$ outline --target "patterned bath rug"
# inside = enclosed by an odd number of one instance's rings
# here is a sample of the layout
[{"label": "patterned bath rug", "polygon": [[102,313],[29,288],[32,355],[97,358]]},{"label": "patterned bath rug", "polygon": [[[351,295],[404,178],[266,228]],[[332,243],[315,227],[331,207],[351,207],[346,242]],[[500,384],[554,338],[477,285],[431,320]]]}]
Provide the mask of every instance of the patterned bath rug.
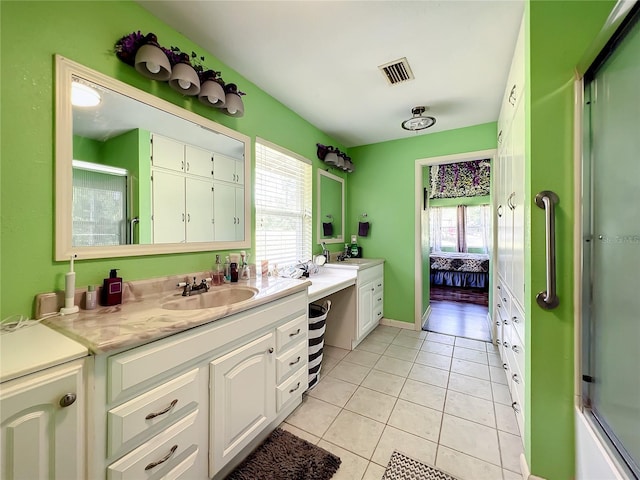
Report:
[{"label": "patterned bath rug", "polygon": [[247,457],[226,479],[231,480],[329,480],[337,471],[341,463],[340,458],[333,454],[294,435],[277,427],[270,436]]},{"label": "patterned bath rug", "polygon": [[454,477],[445,473],[440,470],[420,462],[405,455],[395,450],[386,468],[384,475],[381,480],[458,480]]}]

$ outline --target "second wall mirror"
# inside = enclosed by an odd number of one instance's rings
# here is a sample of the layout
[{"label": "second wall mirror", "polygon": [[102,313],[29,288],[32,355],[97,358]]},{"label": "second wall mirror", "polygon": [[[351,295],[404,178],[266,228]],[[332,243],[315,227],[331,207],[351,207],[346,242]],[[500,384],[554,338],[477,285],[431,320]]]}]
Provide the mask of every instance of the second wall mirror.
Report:
[{"label": "second wall mirror", "polygon": [[344,243],[345,216],[345,190],[344,179],[323,170],[318,170],[317,185],[318,183],[317,196],[317,243]]}]

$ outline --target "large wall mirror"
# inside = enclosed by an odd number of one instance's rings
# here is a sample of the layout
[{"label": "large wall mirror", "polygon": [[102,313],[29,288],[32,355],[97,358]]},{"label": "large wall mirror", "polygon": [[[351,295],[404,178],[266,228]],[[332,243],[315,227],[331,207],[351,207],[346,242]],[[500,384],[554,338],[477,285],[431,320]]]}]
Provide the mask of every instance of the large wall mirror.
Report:
[{"label": "large wall mirror", "polygon": [[154,96],[56,55],[56,260],[66,260],[74,253],[79,258],[101,258],[242,248],[251,248],[251,166],[249,137]]},{"label": "large wall mirror", "polygon": [[343,243],[344,239],[345,199],[345,194],[344,179],[323,170],[318,170],[318,175],[317,182],[318,186],[317,193],[317,221],[318,243]]}]

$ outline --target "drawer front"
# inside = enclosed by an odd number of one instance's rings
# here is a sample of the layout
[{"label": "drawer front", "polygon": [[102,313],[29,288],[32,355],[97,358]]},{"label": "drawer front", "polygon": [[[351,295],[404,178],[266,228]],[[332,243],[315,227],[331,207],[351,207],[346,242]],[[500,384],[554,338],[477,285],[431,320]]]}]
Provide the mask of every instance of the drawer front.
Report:
[{"label": "drawer front", "polygon": [[107,470],[109,480],[138,480],[148,478],[168,465],[175,463],[175,459],[188,449],[197,444],[196,418],[199,411],[194,411],[183,419],[172,425],[159,434],[124,457],[110,465]]},{"label": "drawer front", "polygon": [[136,436],[146,431],[152,427],[162,422],[169,423],[168,419],[172,419],[179,415],[187,406],[197,404],[198,392],[198,369],[194,369],[144,394],[139,396],[120,406],[109,411],[107,415],[108,421],[108,452],[109,456],[115,455],[124,444]]},{"label": "drawer front", "polygon": [[519,307],[514,303],[511,313],[511,318],[510,322],[512,323],[516,330],[520,338],[524,342],[525,334],[525,317],[522,313]]},{"label": "drawer front", "polygon": [[375,281],[376,283],[374,287],[382,283],[384,275],[384,265],[380,264],[363,270],[358,270],[357,279],[358,284],[361,285],[368,282]]},{"label": "drawer front", "polygon": [[276,383],[279,384],[299,369],[307,366],[308,360],[308,347],[307,342],[304,341],[295,347],[278,356],[276,360]]},{"label": "drawer front", "polygon": [[307,315],[301,315],[295,319],[276,328],[276,348],[279,354],[290,347],[303,339],[306,341],[308,328],[308,319]]},{"label": "drawer front", "polygon": [[523,373],[525,372],[525,350],[524,345],[520,338],[514,325],[512,325],[510,341],[510,348],[516,364],[519,371]]},{"label": "drawer front", "polygon": [[303,392],[307,390],[308,384],[308,372],[304,369],[299,371],[289,379],[277,387],[276,398],[276,408],[278,412],[288,405],[296,398],[301,396]]},{"label": "drawer front", "polygon": [[195,445],[186,450],[180,459],[179,459],[177,464],[159,478],[159,480],[181,480],[192,479],[197,477],[194,466],[200,449]]},{"label": "drawer front", "polygon": [[294,318],[293,312],[304,315],[305,319],[308,306],[308,298],[306,292],[300,292],[268,304],[218,320],[207,325],[186,331],[132,350],[111,356],[108,360],[108,401],[113,402],[119,400],[128,393],[152,385],[155,376],[159,377],[185,363],[207,355],[216,350],[227,346],[244,336],[252,334],[276,324],[280,320],[287,317]]}]

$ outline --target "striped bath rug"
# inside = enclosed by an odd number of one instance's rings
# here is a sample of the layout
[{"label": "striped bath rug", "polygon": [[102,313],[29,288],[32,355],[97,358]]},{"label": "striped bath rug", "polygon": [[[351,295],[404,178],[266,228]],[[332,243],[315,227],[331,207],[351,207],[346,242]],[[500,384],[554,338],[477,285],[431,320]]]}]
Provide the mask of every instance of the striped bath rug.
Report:
[{"label": "striped bath rug", "polygon": [[457,480],[456,478],[434,467],[425,464],[409,457],[395,450],[386,468],[384,475],[381,480]]}]

